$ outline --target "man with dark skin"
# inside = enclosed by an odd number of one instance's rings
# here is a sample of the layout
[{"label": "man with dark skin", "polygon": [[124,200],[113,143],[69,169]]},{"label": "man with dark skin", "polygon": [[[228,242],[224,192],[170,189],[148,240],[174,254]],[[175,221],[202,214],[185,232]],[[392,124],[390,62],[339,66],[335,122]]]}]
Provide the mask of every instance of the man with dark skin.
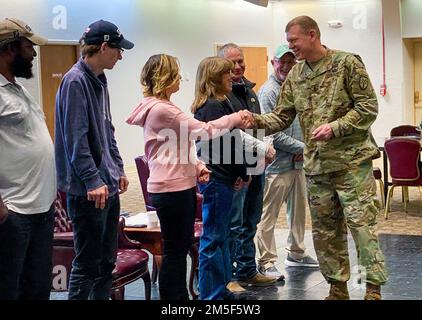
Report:
[{"label": "man with dark skin", "polygon": [[19,77],[29,79],[33,77],[32,63],[37,54],[33,46],[47,44],[47,39],[37,36],[26,23],[15,18],[6,18],[0,22],[0,300],[48,300],[51,286],[52,252],[54,216],[53,202],[56,196],[56,183],[53,144],[45,122],[45,116],[41,107],[16,78]]}]

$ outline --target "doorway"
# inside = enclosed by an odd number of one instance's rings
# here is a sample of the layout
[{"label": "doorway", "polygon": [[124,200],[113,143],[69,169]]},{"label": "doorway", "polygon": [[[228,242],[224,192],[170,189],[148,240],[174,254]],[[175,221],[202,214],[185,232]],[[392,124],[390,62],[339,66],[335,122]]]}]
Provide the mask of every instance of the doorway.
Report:
[{"label": "doorway", "polygon": [[40,75],[41,81],[42,103],[48,129],[52,139],[54,140],[55,112],[55,97],[61,81],[66,72],[70,69],[77,60],[79,55],[79,45],[69,45],[53,44],[51,45],[40,46]]},{"label": "doorway", "polygon": [[422,42],[416,42],[414,45],[414,114],[415,118],[413,123],[418,126],[421,124],[422,120]]},{"label": "doorway", "polygon": [[[247,46],[240,46],[243,52],[246,66],[245,77],[257,85],[253,88],[256,94],[264,82],[268,80],[268,61],[267,48],[258,46],[257,47]],[[216,53],[220,50],[223,45],[216,45]]]}]

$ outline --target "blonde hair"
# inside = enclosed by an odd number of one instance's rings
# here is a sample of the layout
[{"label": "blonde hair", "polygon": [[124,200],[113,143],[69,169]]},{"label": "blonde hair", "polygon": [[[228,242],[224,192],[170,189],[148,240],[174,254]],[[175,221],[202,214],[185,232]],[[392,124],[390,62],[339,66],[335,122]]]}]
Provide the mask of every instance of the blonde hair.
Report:
[{"label": "blonde hair", "polygon": [[220,95],[224,93],[223,90],[222,78],[224,74],[229,72],[233,69],[234,65],[232,61],[228,59],[220,57],[207,57],[201,61],[198,67],[196,78],[195,89],[195,98],[193,103],[191,107],[191,112],[194,113],[205,103],[208,98],[216,98]]},{"label": "blonde hair", "polygon": [[150,57],[147,61],[142,70],[140,79],[143,90],[144,97],[153,96],[160,99],[166,98],[166,89],[174,85],[180,80],[179,71],[179,64],[177,58],[166,54],[158,54]]}]

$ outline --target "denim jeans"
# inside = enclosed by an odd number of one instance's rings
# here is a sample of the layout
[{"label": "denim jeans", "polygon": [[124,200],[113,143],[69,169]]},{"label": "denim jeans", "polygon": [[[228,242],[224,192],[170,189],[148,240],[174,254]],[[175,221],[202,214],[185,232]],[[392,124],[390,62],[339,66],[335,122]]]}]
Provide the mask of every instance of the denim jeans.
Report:
[{"label": "denim jeans", "polygon": [[232,205],[233,195],[233,186],[228,184],[211,181],[208,183],[200,186],[200,190],[203,195],[203,205],[202,209],[203,219],[203,233],[200,240],[199,263],[199,284],[200,298],[204,300],[211,300],[224,299],[227,293],[226,285],[231,279],[231,266],[229,244],[230,220],[231,222],[230,210]]},{"label": "denim jeans", "polygon": [[265,175],[262,174],[257,176],[253,176],[250,185],[234,193],[233,204],[231,211],[231,217],[232,217],[230,229],[230,252],[232,264],[232,274],[234,279],[245,280],[254,276],[257,272],[257,267],[255,258],[256,250],[254,239],[257,229],[257,225],[261,219],[263,204],[263,194],[265,182]]},{"label": "denim jeans", "polygon": [[153,205],[156,209],[160,221],[161,231],[164,243],[164,252],[161,269],[159,275],[159,288],[161,300],[188,300],[189,296],[186,283],[187,263],[187,254],[193,243],[195,214],[196,206],[196,188],[192,188],[184,191],[161,193],[151,193],[150,197]]},{"label": "denim jeans", "polygon": [[52,254],[54,219],[54,210],[52,206],[48,212],[37,214],[21,214],[10,211],[7,220],[2,224],[0,224],[0,300],[48,300],[50,295],[52,274]]},{"label": "denim jeans", "polygon": [[69,300],[108,300],[110,296],[112,281],[112,272],[114,268],[117,254],[117,230],[120,211],[120,203],[118,194],[112,196],[107,199],[104,209],[95,208],[95,201],[88,201],[86,197],[67,194],[67,207],[73,226],[75,251],[76,255],[72,263],[72,268],[69,283]]}]

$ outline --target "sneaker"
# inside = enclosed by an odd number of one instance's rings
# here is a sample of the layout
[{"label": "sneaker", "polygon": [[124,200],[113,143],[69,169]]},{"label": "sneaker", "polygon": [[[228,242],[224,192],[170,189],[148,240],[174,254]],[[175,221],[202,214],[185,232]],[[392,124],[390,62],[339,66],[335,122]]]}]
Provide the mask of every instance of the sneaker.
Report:
[{"label": "sneaker", "polygon": [[301,259],[295,259],[288,255],[285,261],[285,265],[289,267],[301,267],[318,268],[319,266],[318,262],[310,256],[308,255],[304,257]]},{"label": "sneaker", "polygon": [[265,276],[277,278],[277,281],[282,281],[286,278],[285,277],[275,266],[272,266],[266,269],[262,266],[259,266],[258,269],[259,272]]},{"label": "sneaker", "polygon": [[243,286],[258,286],[258,287],[262,286],[266,286],[274,284],[277,280],[277,278],[273,277],[266,276],[262,274],[259,272],[257,272],[254,276],[249,279],[240,281],[239,280],[239,284]]},{"label": "sneaker", "polygon": [[327,300],[350,300],[350,299],[346,282],[333,282],[330,284],[330,288],[329,295],[324,299]]},{"label": "sneaker", "polygon": [[230,281],[227,285],[226,287],[230,292],[235,293],[239,293],[247,291],[241,285],[236,281]]}]

